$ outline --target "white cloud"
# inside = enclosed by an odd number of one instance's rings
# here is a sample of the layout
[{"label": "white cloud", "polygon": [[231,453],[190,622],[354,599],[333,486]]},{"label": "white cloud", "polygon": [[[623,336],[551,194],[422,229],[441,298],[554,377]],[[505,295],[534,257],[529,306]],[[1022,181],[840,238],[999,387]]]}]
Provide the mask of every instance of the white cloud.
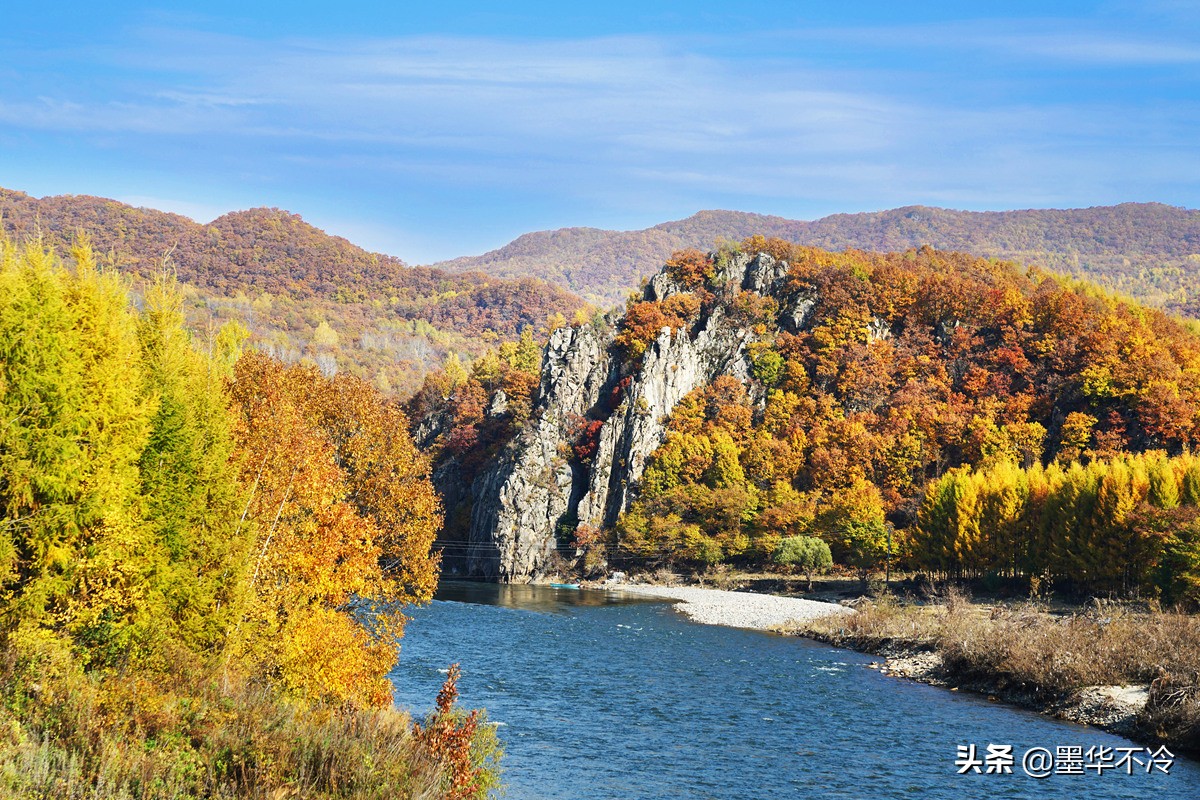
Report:
[{"label": "white cloud", "polygon": [[[787,214],[800,207],[845,210],[922,203],[976,208],[1116,201],[1150,188],[1197,181],[1185,165],[1200,162],[1193,133],[1200,121],[1196,103],[1114,98],[1074,91],[1070,82],[1035,97],[1016,79],[985,68],[972,71],[962,53],[990,52],[1047,63],[1189,65],[1200,56],[1191,46],[1087,29],[1060,36],[1054,22],[967,23],[771,33],[753,37],[702,40],[643,36],[550,41],[447,37],[261,41],[180,31],[147,31],[140,45],[84,53],[98,65],[96,80],[24,90],[21,80],[0,85],[0,128],[98,137],[165,172],[190,158],[219,186],[251,186],[240,196],[302,196],[307,191],[392,192],[394,206],[419,205],[431,193],[472,199],[441,202],[463,216],[493,205],[539,202],[547,208],[647,209],[722,205]],[[123,197],[127,200],[209,219],[221,212],[202,202]],[[963,61],[963,69],[924,65],[929,52]],[[386,241],[374,219],[360,232],[374,241]],[[819,48],[838,50],[842,57],[825,61]]]},{"label": "white cloud", "polygon": [[1115,32],[1092,21],[1066,18],[1027,19],[980,19],[968,21],[779,31],[773,37],[808,42],[839,42],[891,50],[899,47],[931,51],[988,53],[1036,59],[1043,63],[1075,62],[1082,65],[1127,67],[1134,66],[1188,65],[1200,63],[1200,44],[1174,33],[1159,31],[1152,35],[1130,31]]},{"label": "white cloud", "polygon": [[183,74],[177,85],[118,103],[78,100],[69,96],[42,103],[7,103],[0,111],[0,121],[49,128],[81,128],[90,119],[98,129],[169,133],[221,129],[268,136],[366,144],[524,153],[583,146],[633,149],[643,153],[738,151],[750,137],[766,133],[818,152],[880,145],[879,129],[899,110],[891,100],[858,89],[833,87],[793,64],[774,72],[738,71],[720,56],[700,56],[676,44],[649,38],[612,38],[559,42],[440,38],[254,43],[222,37],[177,35],[152,37],[158,45],[135,54],[125,50],[120,57],[125,68],[140,68],[148,75],[164,69]]},{"label": "white cloud", "polygon": [[109,100],[92,101],[42,96],[34,99],[10,101],[0,98],[0,123],[10,128],[89,133],[129,133],[153,135],[187,135],[218,130],[227,130],[235,118],[230,114],[172,101],[164,103],[148,98],[134,102]]},{"label": "white cloud", "polygon": [[1193,44],[1134,37],[1119,37],[1108,34],[1078,32],[1069,29],[1046,33],[1030,32],[1021,34],[993,36],[981,35],[974,40],[981,46],[1007,50],[1018,54],[1101,65],[1120,66],[1145,66],[1200,63],[1200,47]]}]

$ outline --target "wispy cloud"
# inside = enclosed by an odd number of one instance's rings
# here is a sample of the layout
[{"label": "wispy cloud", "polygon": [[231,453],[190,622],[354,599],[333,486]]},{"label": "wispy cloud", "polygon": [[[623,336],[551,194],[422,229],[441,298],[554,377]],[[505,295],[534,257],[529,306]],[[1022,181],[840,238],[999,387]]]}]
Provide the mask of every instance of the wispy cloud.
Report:
[{"label": "wispy cloud", "polygon": [[981,38],[981,44],[1004,48],[1017,53],[1089,63],[1121,66],[1138,65],[1200,64],[1200,46],[1192,44],[1140,38],[1120,38],[1108,35],[1064,32],[1055,34],[1029,34],[1005,37]]},{"label": "wispy cloud", "polygon": [[1200,63],[1200,44],[1182,35],[1159,31],[1154,35],[1136,31],[1120,32],[1100,27],[1097,23],[1065,18],[1024,19],[977,19],[968,21],[845,27],[779,31],[774,36],[810,42],[839,42],[892,49],[897,47],[940,52],[965,52],[1037,59],[1042,62],[1071,62],[1084,65],[1125,67],[1138,66],[1187,65]]},{"label": "wispy cloud", "polygon": [[8,101],[0,99],[0,125],[12,128],[84,133],[188,134],[223,129],[228,122],[196,108],[177,104],[158,104],[151,101],[146,102],[92,101],[85,99],[41,97],[27,101]]},{"label": "wispy cloud", "polygon": [[229,38],[177,33],[152,37],[159,47],[119,55],[124,69],[149,73],[165,69],[179,76],[171,88],[130,94],[118,101],[76,96],[67,89],[62,96],[0,102],[0,122],[7,125],[51,129],[191,135],[214,132],[276,140],[311,140],[348,147],[503,156],[515,160],[546,158],[571,161],[651,161],[666,155],[688,157],[753,155],[765,148],[818,155],[885,148],[909,110],[888,97],[859,88],[839,87],[791,62],[765,73],[689,51],[678,43],[646,37],[540,42],[439,38],[256,43]]},{"label": "wispy cloud", "polygon": [[[92,62],[94,78],[79,83],[55,80],[52,62],[40,81],[9,81],[0,86],[0,130],[98,139],[164,171],[185,163],[235,184],[323,187],[341,192],[390,192],[415,205],[441,193],[444,213],[453,214],[487,193],[493,206],[516,201],[613,210],[670,209],[724,204],[791,215],[923,202],[972,208],[1128,199],[1143,187],[1180,184],[1200,155],[1192,133],[1200,122],[1200,106],[1141,97],[1109,97],[1094,91],[1072,92],[1078,71],[1135,65],[1188,69],[1200,60],[1200,49],[1189,42],[1075,27],[1044,20],[779,31],[738,39],[637,36],[523,40],[481,37],[402,37],[260,40],[182,30],[145,30],[136,46],[98,47],[75,56]],[[987,55],[1043,64],[1072,64],[1072,78],[1050,92],[974,62]],[[183,211],[187,202],[170,200],[159,206]],[[202,203],[191,216],[211,213]],[[364,220],[364,231],[383,223]]]}]

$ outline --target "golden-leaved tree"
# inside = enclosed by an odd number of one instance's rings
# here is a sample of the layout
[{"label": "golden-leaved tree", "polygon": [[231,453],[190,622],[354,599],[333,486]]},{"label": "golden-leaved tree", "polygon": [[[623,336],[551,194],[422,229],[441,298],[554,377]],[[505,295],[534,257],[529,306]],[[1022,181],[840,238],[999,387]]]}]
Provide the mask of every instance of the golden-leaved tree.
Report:
[{"label": "golden-leaved tree", "polygon": [[298,695],[377,706],[391,700],[387,673],[394,664],[405,620],[402,607],[431,599],[438,567],[430,548],[441,517],[440,504],[428,481],[426,461],[413,449],[403,412],[386,404],[370,385],[351,377],[324,379],[314,368],[285,367],[260,354],[248,353],[237,364],[231,390],[238,413],[236,434],[242,457],[243,482],[250,487],[246,514],[257,526],[256,542],[247,565],[247,592],[232,648],[238,659],[276,677]]},{"label": "golden-leaved tree", "polygon": [[1159,450],[1061,467],[1057,464],[1022,469],[1009,461],[972,471],[961,467],[930,483],[919,510],[913,541],[913,556],[919,566],[954,576],[977,576],[989,573],[1011,576],[1049,578],[1078,589],[1130,592],[1161,592],[1166,599],[1196,602],[1200,597],[1193,584],[1200,565],[1194,543],[1195,524],[1200,515],[1200,459],[1188,452],[1171,458]]},{"label": "golden-leaved tree", "polygon": [[65,261],[37,241],[22,247],[0,237],[0,735],[0,796],[50,796],[68,786],[107,796],[263,797],[283,791],[323,797],[440,796],[481,797],[494,782],[495,737],[442,701],[426,731],[392,708],[388,674],[396,659],[406,605],[431,599],[439,564],[430,549],[441,515],[425,461],[410,442],[405,415],[368,385],[354,378],[325,379],[313,369],[285,367],[258,353],[240,353],[245,331],[227,325],[205,342],[196,341],[184,325],[184,293],[168,271],[138,289],[140,298],[116,271],[101,266],[84,242]]},{"label": "golden-leaved tree", "polygon": [[180,646],[201,659],[221,653],[226,664],[246,675],[275,676],[297,696],[380,705],[390,697],[386,675],[394,663],[406,605],[430,600],[438,567],[430,548],[440,521],[440,504],[429,482],[427,461],[413,448],[403,412],[360,379],[327,380],[313,369],[287,368],[256,352],[238,357],[239,333],[226,328],[202,351],[184,328],[182,292],[166,272],[144,288],[140,312],[130,307],[128,287],[116,272],[101,268],[85,242],[72,251],[73,270],[38,242],[23,246],[0,240],[0,621],[4,640],[42,650],[66,647],[90,667],[162,664]]},{"label": "golden-leaved tree", "polygon": [[145,648],[164,618],[163,598],[153,582],[166,556],[141,510],[139,460],[151,433],[158,397],[145,395],[140,384],[140,346],[122,285],[115,276],[98,271],[93,254],[83,246],[75,251],[76,273],[66,273],[55,256],[36,242],[24,247],[0,240],[0,388],[4,426],[0,430],[0,604],[5,632],[18,638],[34,640],[63,635],[88,644],[88,655],[104,661]]}]

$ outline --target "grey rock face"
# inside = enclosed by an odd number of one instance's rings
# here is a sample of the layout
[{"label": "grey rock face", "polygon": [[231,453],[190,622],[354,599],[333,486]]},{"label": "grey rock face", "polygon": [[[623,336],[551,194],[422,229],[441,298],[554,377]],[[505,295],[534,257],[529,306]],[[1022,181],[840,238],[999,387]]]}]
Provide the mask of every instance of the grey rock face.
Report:
[{"label": "grey rock face", "polygon": [[868,341],[874,342],[891,338],[892,334],[891,328],[886,319],[875,317],[868,323]]},{"label": "grey rock face", "polygon": [[588,326],[577,328],[560,328],[552,335],[543,358],[543,378],[535,404],[541,415],[509,446],[497,464],[479,474],[471,489],[476,500],[472,510],[467,567],[470,573],[508,581],[526,580],[543,574],[555,550],[557,528],[567,509],[576,477],[568,456],[570,441],[585,413],[596,404],[607,378],[609,363],[606,347]]},{"label": "grey rock face", "polygon": [[796,333],[808,327],[817,304],[817,298],[810,296],[799,296],[785,310],[781,319],[783,326],[792,333]]},{"label": "grey rock face", "polygon": [[[754,336],[749,329],[728,318],[719,305],[688,329],[663,329],[632,373],[611,355],[613,333],[600,335],[589,326],[557,329],[545,350],[534,421],[507,449],[495,465],[481,473],[471,488],[475,499],[471,521],[468,569],[470,573],[507,581],[535,580],[551,569],[555,551],[568,550],[577,525],[609,526],[630,506],[649,457],[662,443],[670,414],[686,394],[724,374],[748,381],[750,367],[746,347]],[[764,254],[752,259],[736,256],[723,266],[713,283],[778,296],[789,266]],[[571,446],[586,419],[603,419],[594,455],[587,467],[572,460]],[[816,298],[780,298],[785,323],[800,328],[809,321]],[[662,272],[649,282],[643,295],[649,300],[660,300],[685,290]],[[609,399],[624,377],[629,379],[613,409]]]},{"label": "grey rock face", "polygon": [[503,390],[497,390],[490,402],[486,412],[489,417],[498,417],[504,415],[508,409],[508,399]]},{"label": "grey rock face", "polygon": [[674,281],[666,271],[661,271],[651,278],[646,287],[644,294],[645,299],[651,301],[661,301],[685,290]]},{"label": "grey rock face", "polygon": [[598,448],[592,464],[587,491],[580,500],[576,515],[580,522],[597,526],[612,525],[632,500],[631,489],[642,476],[647,459],[663,442],[668,417],[680,400],[693,390],[726,373],[745,379],[749,371],[745,349],[750,337],[749,332],[724,323],[724,316],[718,307],[692,337],[684,329],[673,334],[665,327],[648,351],[625,399],[603,425]]},{"label": "grey rock face", "polygon": [[789,265],[785,262],[778,262],[768,254],[762,253],[747,266],[741,286],[744,290],[766,295],[775,293],[783,280],[788,275]]}]

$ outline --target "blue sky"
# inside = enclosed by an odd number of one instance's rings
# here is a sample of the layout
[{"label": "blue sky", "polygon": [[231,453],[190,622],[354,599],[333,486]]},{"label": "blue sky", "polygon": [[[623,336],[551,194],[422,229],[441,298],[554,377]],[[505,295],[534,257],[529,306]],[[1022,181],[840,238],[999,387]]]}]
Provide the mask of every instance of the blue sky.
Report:
[{"label": "blue sky", "polygon": [[35,194],[94,194],[186,214],[204,223],[229,209],[281,206],[334,233],[416,264],[486,251],[530,230],[580,225],[623,229],[640,228],[712,207],[804,218],[917,204],[976,210],[1100,205],[1132,200],[1200,207],[1200,2],[912,3],[755,2],[602,3],[571,9],[552,2],[331,3],[214,2],[149,5],[132,0],[122,5],[94,3],[11,4],[0,28],[0,186]]}]

